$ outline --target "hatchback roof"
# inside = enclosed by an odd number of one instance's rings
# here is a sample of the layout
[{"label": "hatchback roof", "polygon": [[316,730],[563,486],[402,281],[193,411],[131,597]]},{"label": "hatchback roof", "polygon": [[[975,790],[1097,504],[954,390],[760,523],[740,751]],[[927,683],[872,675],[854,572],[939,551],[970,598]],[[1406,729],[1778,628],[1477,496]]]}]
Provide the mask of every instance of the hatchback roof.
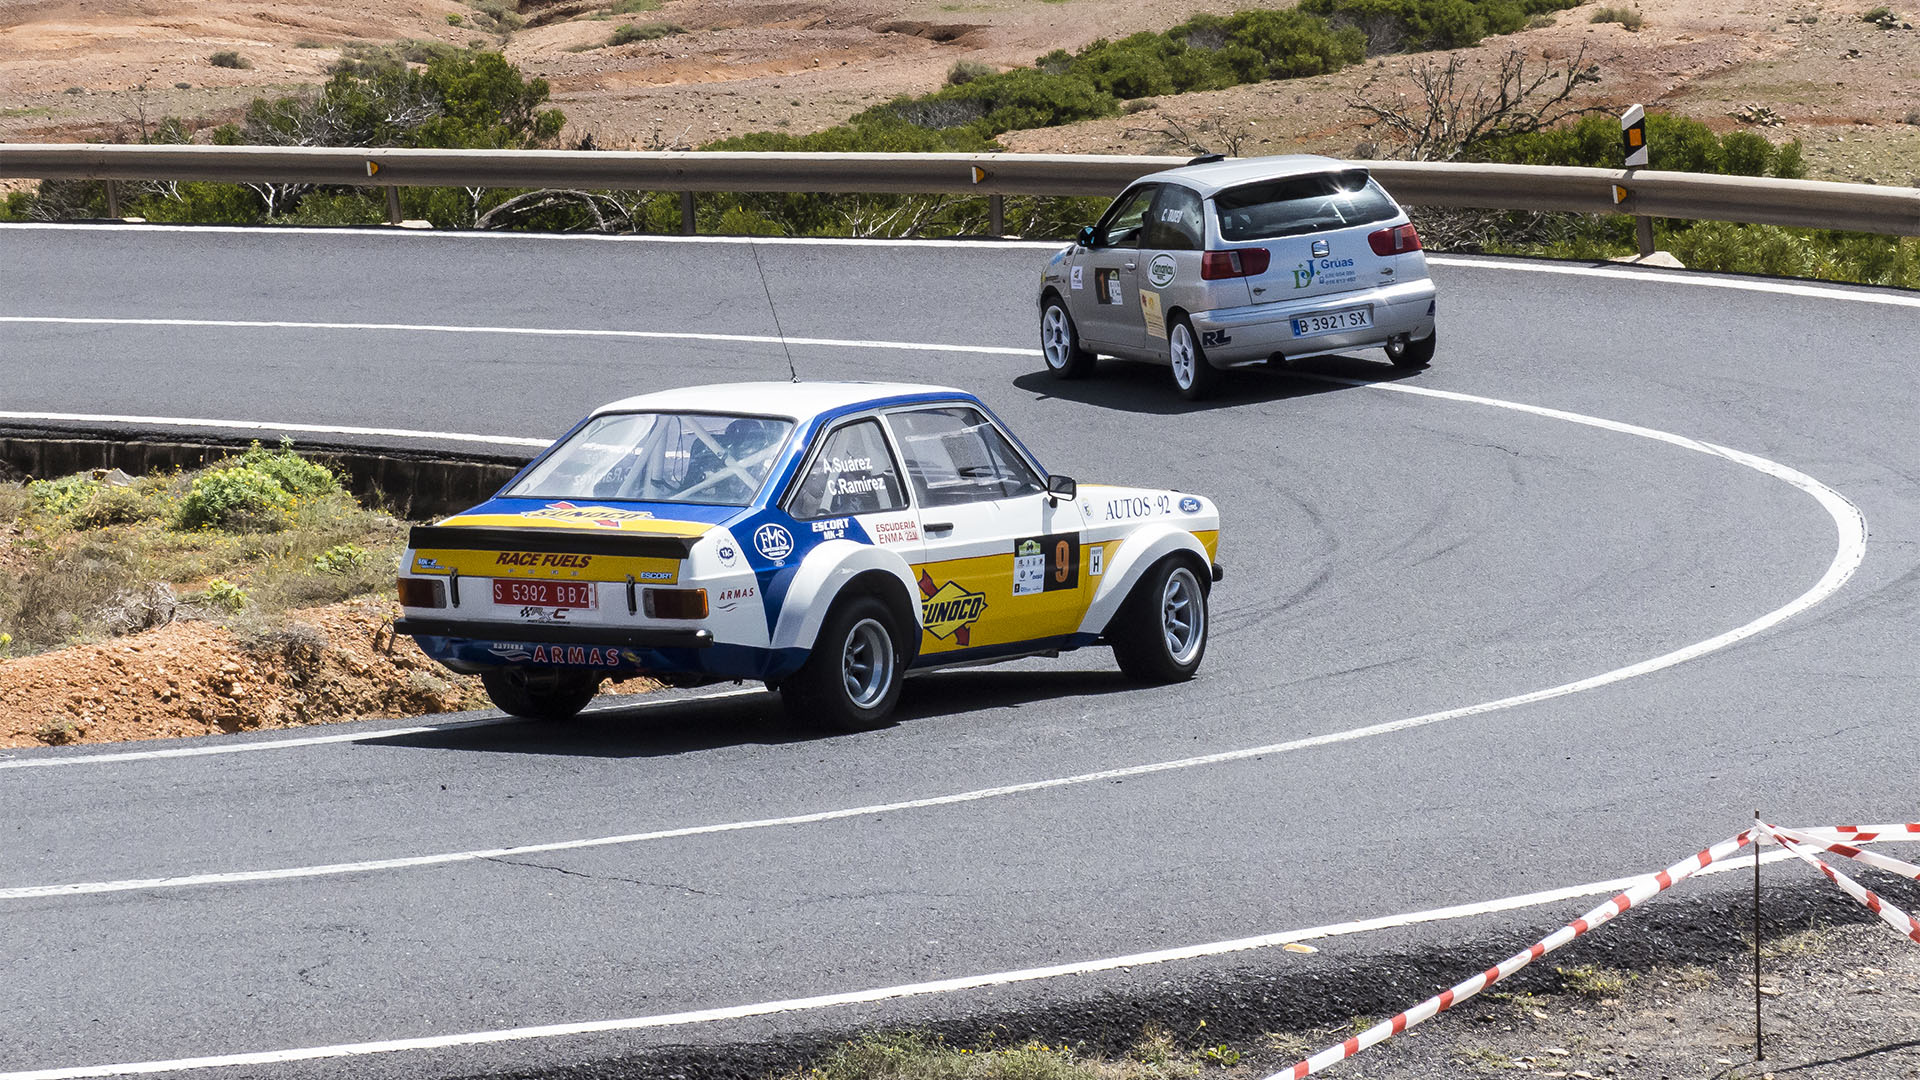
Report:
[{"label": "hatchback roof", "polygon": [[1251,182],[1318,173],[1342,171],[1363,166],[1322,155],[1297,154],[1221,160],[1178,167],[1142,177],[1141,181],[1177,180],[1200,191],[1203,196],[1210,196],[1223,189]]}]

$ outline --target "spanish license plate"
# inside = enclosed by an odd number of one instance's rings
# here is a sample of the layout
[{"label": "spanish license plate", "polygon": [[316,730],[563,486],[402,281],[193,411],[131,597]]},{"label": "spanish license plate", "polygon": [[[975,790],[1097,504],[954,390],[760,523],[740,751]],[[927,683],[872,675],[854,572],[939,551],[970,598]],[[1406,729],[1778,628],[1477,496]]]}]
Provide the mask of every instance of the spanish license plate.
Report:
[{"label": "spanish license plate", "polygon": [[1372,326],[1369,308],[1362,307],[1291,318],[1292,333],[1296,337],[1303,337],[1368,328]]},{"label": "spanish license plate", "polygon": [[590,582],[530,581],[496,579],[493,583],[493,598],[496,605],[555,608],[592,609],[596,607],[594,585]]}]

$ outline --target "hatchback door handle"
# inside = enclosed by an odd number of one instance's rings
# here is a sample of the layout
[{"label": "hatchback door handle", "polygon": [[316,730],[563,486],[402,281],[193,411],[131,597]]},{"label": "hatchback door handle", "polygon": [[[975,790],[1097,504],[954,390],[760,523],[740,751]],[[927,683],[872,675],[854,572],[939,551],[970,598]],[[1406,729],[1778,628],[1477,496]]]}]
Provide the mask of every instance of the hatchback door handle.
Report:
[{"label": "hatchback door handle", "polygon": [[938,522],[934,523],[925,523],[923,527],[927,533],[944,533],[951,532],[954,526],[952,522]]}]

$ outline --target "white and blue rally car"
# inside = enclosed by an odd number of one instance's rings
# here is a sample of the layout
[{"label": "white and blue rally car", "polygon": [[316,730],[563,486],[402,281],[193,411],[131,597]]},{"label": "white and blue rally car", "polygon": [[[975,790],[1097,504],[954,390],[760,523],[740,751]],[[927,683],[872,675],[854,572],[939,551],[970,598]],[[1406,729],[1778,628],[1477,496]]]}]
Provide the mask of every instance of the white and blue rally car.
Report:
[{"label": "white and blue rally car", "polygon": [[515,716],[558,719],[578,713],[604,680],[649,675],[677,684],[753,679],[779,689],[795,717],[826,727],[857,731],[886,722],[907,671],[1110,645],[1123,672],[1149,682],[1191,677],[1206,651],[1208,590],[1219,580],[1217,507],[1208,499],[1182,492],[1093,485],[1046,472],[981,401],[963,391],[929,386],[865,383],[744,383],[678,389],[629,398],[599,408],[533,461],[489,502],[436,524],[413,528],[399,580],[402,632],[452,671],[479,674],[496,705]]}]

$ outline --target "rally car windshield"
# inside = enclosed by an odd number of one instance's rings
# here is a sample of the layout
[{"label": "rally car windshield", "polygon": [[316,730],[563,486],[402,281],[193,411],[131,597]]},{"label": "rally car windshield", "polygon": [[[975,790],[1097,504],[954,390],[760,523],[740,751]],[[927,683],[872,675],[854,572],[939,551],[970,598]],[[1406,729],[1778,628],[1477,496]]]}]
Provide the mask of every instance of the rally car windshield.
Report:
[{"label": "rally car windshield", "polygon": [[596,416],[552,451],[502,495],[519,498],[624,500],[746,506],[760,490],[794,427],[787,419],[692,413],[621,413]]}]

